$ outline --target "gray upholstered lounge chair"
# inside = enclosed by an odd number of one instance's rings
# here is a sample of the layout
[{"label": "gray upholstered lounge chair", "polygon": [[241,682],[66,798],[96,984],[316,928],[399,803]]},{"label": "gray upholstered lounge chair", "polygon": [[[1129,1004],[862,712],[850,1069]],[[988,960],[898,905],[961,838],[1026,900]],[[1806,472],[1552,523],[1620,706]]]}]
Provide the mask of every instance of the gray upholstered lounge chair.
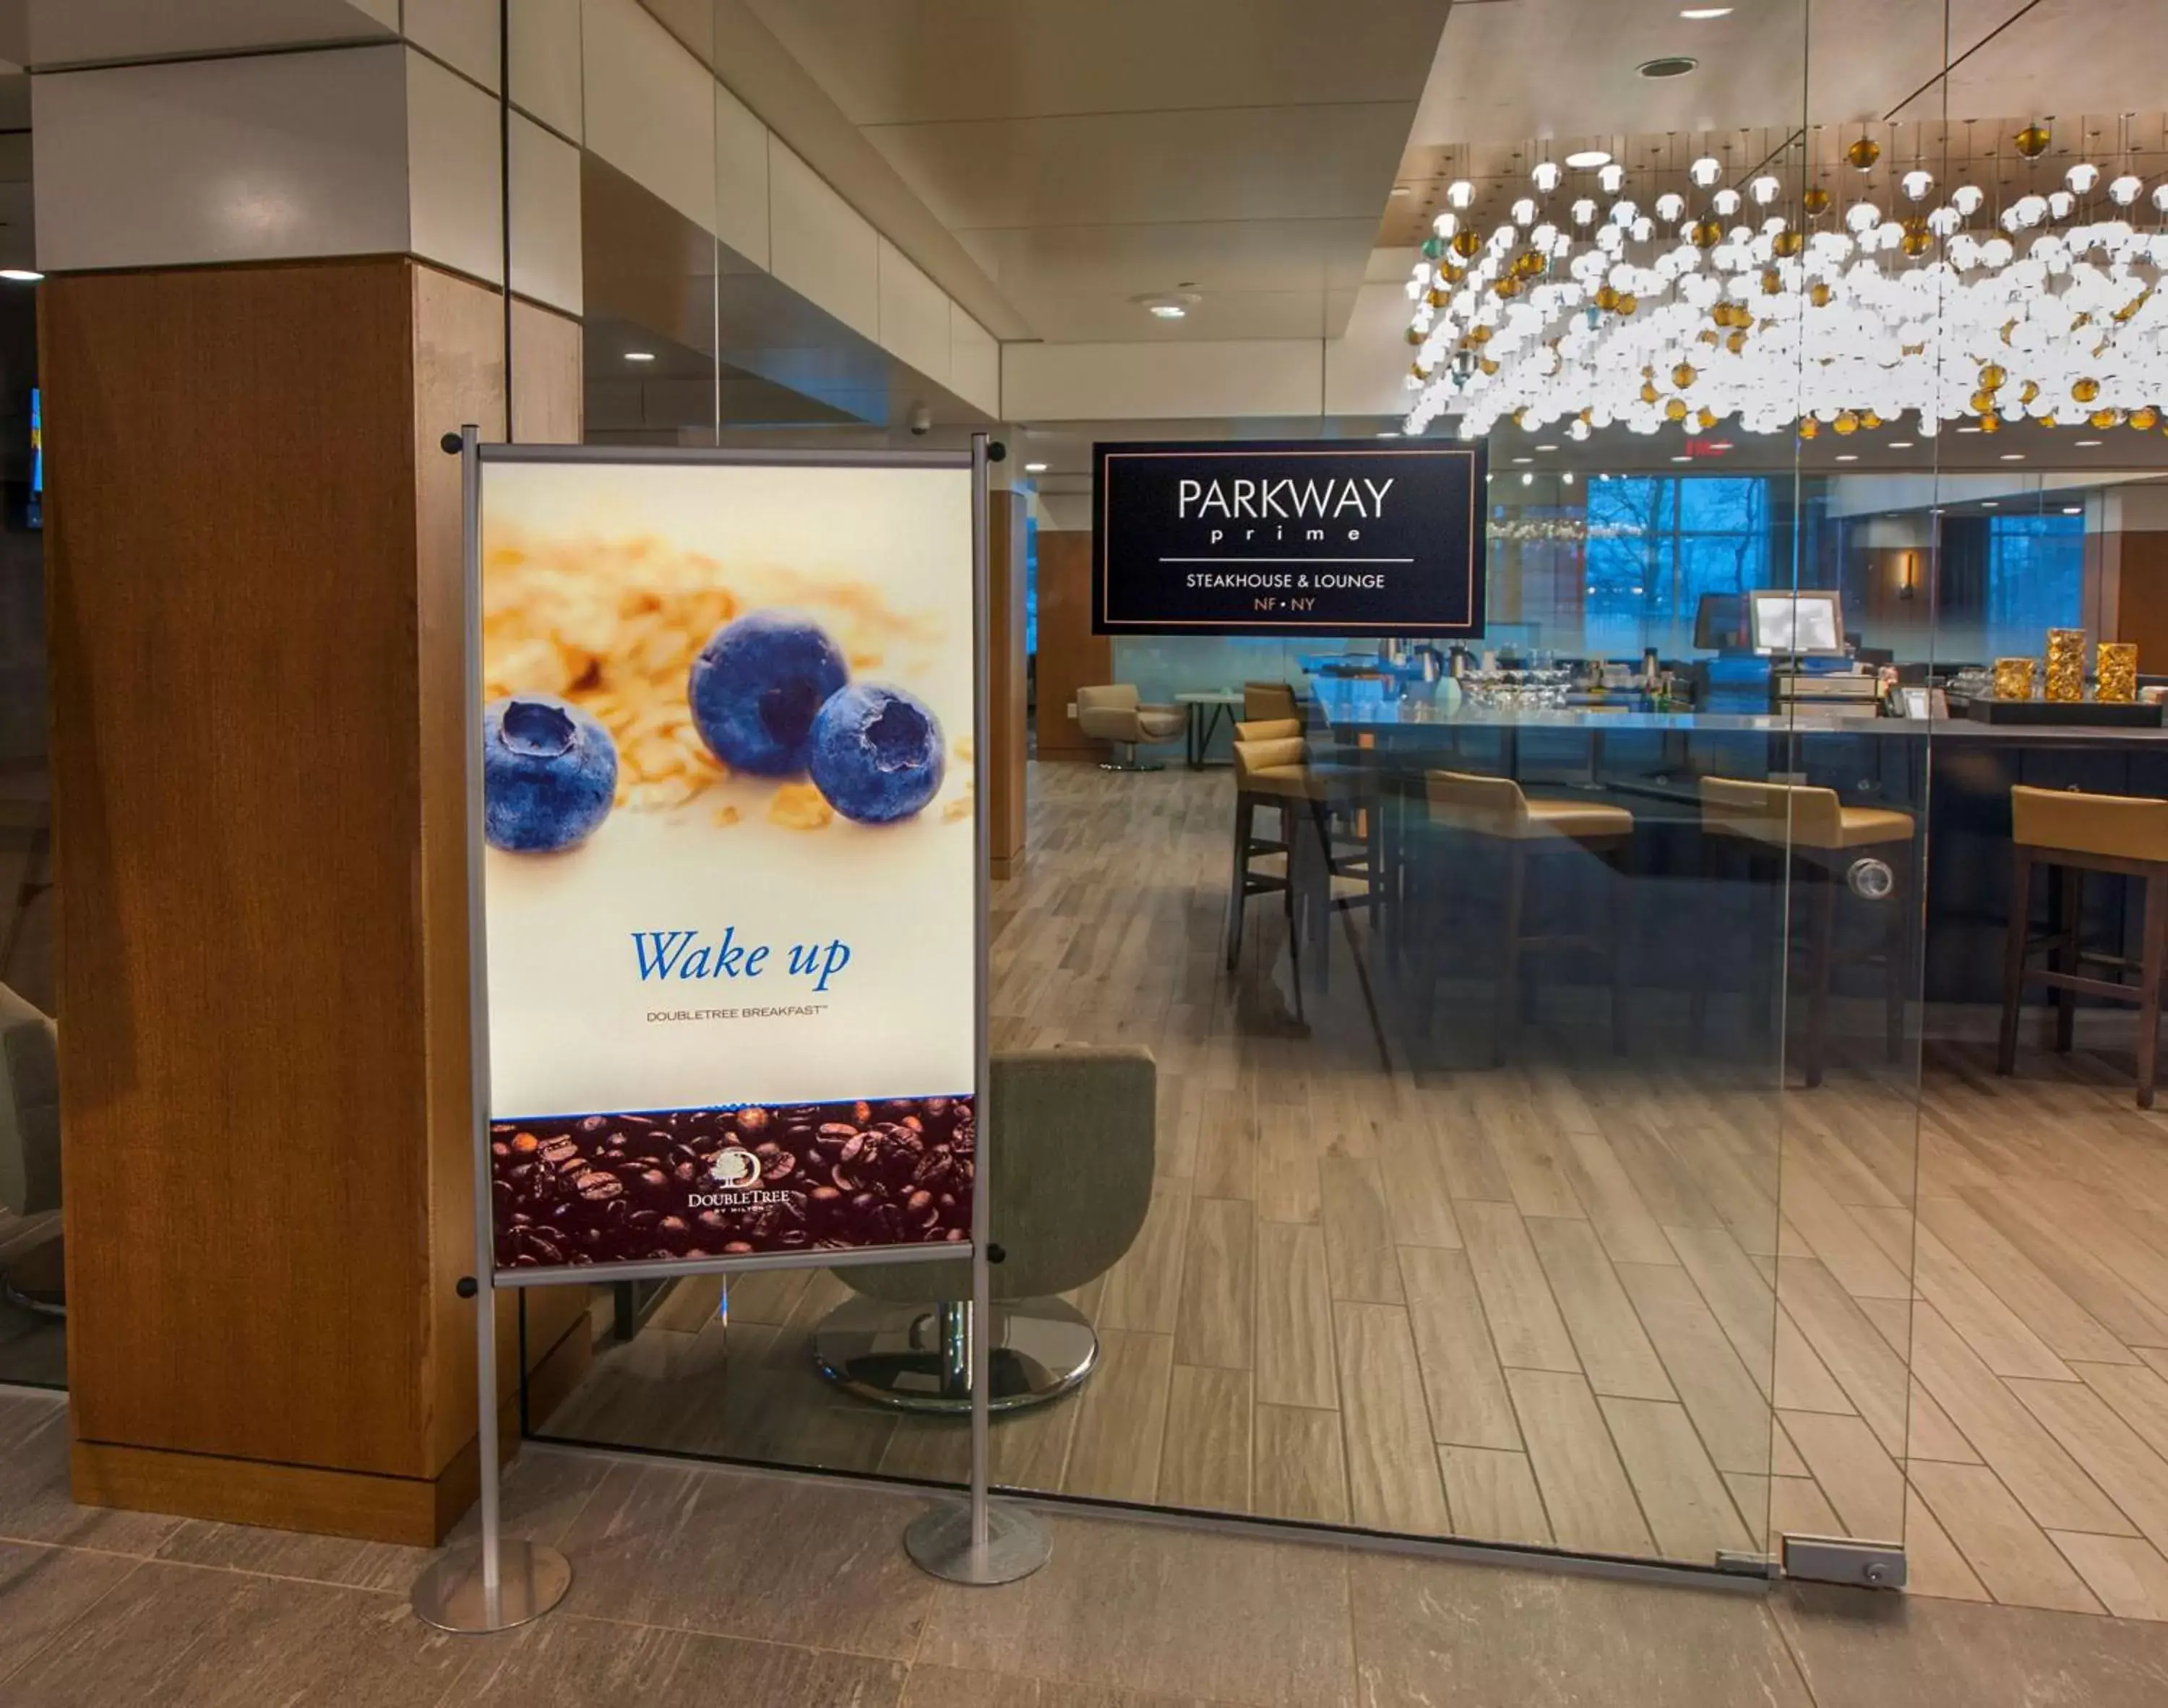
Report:
[{"label": "gray upholstered lounge chair", "polygon": [[[61,1157],[56,1037],[54,1021],[4,984],[0,984],[0,1207],[25,1218],[47,1215],[61,1206]],[[49,1237],[16,1251],[8,1266],[0,1269],[0,1293],[24,1308],[56,1313],[61,1308],[60,1228],[55,1224]]]},{"label": "gray upholstered lounge chair", "polygon": [[[1004,1255],[992,1270],[991,1407],[1007,1410],[1052,1398],[1084,1380],[1096,1360],[1098,1341],[1088,1319],[1057,1295],[1082,1286],[1110,1269],[1134,1242],[1150,1205],[1155,1164],[1156,1064],[1146,1049],[1076,1048],[995,1056],[982,1132],[992,1193],[991,1241]],[[836,1272],[863,1296],[834,1309],[816,1333],[815,1353],[822,1372],[853,1393],[874,1402],[913,1410],[963,1411],[969,1408],[970,1264],[964,1262],[848,1267]]]}]

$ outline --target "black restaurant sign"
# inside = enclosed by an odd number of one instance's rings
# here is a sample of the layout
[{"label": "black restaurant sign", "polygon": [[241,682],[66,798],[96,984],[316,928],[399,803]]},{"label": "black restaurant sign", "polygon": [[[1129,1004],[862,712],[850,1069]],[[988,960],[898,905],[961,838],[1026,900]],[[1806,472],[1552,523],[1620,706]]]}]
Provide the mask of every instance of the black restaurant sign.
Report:
[{"label": "black restaurant sign", "polygon": [[1344,442],[1103,443],[1094,447],[1094,633],[1218,635],[1476,637],[1483,633],[1485,589],[1483,446],[1352,446]]}]

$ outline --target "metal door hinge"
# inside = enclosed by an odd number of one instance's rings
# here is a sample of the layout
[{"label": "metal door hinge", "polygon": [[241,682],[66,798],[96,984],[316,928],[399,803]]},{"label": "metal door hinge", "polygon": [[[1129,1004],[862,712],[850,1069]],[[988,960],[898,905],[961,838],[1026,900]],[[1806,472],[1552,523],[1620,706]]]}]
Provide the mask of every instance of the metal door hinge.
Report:
[{"label": "metal door hinge", "polygon": [[1807,1536],[1784,1536],[1782,1563],[1787,1578],[1879,1589],[1897,1589],[1904,1588],[1907,1577],[1905,1555],[1900,1545]]}]

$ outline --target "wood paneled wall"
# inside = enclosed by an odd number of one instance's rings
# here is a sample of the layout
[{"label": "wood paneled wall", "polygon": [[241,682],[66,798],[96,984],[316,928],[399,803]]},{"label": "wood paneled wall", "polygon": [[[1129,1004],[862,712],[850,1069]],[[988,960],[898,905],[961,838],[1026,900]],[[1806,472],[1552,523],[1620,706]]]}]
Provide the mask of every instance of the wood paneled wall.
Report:
[{"label": "wood paneled wall", "polygon": [[1098,760],[1106,757],[1106,746],[1084,737],[1068,712],[1080,687],[1103,685],[1113,681],[1110,639],[1092,634],[1091,590],[1092,536],[1088,532],[1041,532],[1037,536],[1038,617],[1036,753],[1042,760]]},{"label": "wood paneled wall", "polygon": [[2124,530],[2112,536],[2115,586],[2113,638],[2138,644],[2139,671],[2149,674],[2168,673],[2168,532],[2155,530]]},{"label": "wood paneled wall", "polygon": [[56,853],[61,866],[60,1001],[76,1488],[80,1498],[415,1542],[433,1541],[473,1492],[472,1319],[453,1284],[471,1268],[462,828],[459,476],[437,440],[465,421],[503,432],[504,312],[497,293],[398,257],[299,265],[60,277],[45,285]]}]

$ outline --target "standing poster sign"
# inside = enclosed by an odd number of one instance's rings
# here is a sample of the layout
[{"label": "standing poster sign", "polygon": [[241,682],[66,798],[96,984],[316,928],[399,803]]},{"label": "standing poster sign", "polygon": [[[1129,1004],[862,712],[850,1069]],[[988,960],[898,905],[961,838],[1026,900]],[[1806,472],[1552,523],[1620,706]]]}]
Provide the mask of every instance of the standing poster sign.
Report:
[{"label": "standing poster sign", "polygon": [[478,501],[490,1180],[499,1285],[592,1268],[655,1275],[779,1258],[829,1263],[857,1253],[956,1256],[972,1239],[980,1036],[975,556],[979,476],[970,453],[873,454],[857,458],[482,447]]}]

